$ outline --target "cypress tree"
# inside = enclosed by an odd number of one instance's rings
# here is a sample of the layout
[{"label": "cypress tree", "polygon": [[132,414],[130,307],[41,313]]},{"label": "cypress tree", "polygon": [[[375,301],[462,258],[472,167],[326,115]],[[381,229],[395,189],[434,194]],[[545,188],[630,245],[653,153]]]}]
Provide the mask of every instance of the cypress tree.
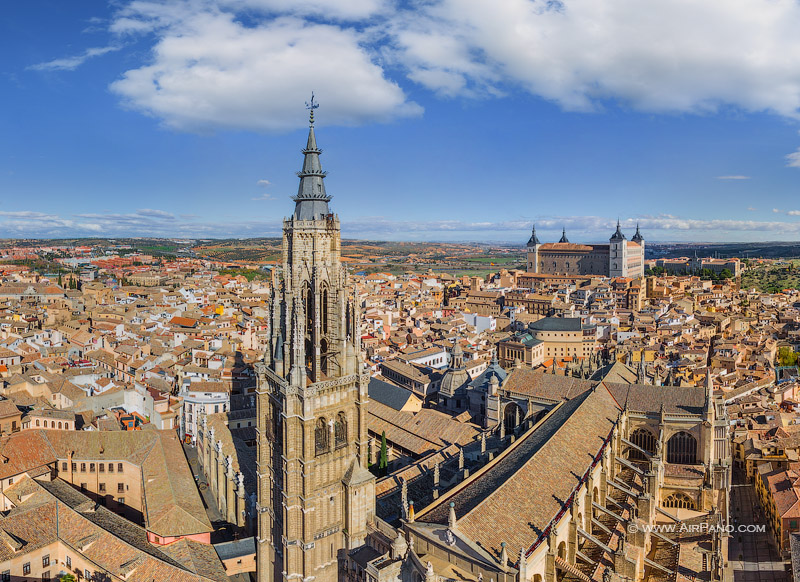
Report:
[{"label": "cypress tree", "polygon": [[385,476],[388,471],[388,455],[386,437],[384,430],[381,437],[381,443],[379,463],[379,469],[381,473]]}]

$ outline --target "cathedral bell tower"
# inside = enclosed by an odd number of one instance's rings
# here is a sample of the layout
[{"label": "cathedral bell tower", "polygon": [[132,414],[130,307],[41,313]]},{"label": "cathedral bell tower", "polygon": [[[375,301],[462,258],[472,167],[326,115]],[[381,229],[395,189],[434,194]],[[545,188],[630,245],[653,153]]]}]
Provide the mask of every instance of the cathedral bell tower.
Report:
[{"label": "cathedral bell tower", "polygon": [[340,553],[363,544],[368,522],[375,518],[375,479],[367,469],[367,405],[369,376],[361,362],[359,309],[351,293],[347,273],[340,261],[340,226],[338,217],[330,212],[324,183],[325,173],[321,168],[314,130],[314,111],[318,106],[312,95],[308,136],[293,215],[283,220],[283,269],[271,288],[269,318],[270,339],[262,362],[256,364],[257,377],[258,461],[258,506],[257,567],[258,581],[336,582]]}]

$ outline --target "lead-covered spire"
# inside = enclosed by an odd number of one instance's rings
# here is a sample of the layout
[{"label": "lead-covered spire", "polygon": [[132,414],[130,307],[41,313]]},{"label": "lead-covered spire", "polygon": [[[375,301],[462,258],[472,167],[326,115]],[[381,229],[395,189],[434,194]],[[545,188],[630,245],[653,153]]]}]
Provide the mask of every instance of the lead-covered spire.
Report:
[{"label": "lead-covered spire", "polygon": [[610,241],[615,241],[626,240],[626,239],[625,235],[621,232],[621,227],[619,219],[618,219],[615,233],[611,237]]},{"label": "lead-covered spire", "polygon": [[640,232],[639,228],[639,224],[637,223],[635,235],[633,236],[632,241],[637,243],[641,243],[644,239]]},{"label": "lead-covered spire", "polygon": [[310,111],[309,124],[309,133],[306,148],[302,150],[304,157],[303,169],[296,174],[300,177],[298,193],[293,199],[296,204],[294,215],[295,220],[315,220],[323,218],[330,214],[328,203],[332,198],[326,194],[324,180],[326,172],[322,170],[319,156],[323,151],[317,147],[314,128],[314,110],[319,107],[312,92],[311,102],[305,104]]},{"label": "lead-covered spire", "polygon": [[532,229],[531,236],[527,244],[528,247],[539,245],[540,243],[535,231],[535,223],[532,227]]}]

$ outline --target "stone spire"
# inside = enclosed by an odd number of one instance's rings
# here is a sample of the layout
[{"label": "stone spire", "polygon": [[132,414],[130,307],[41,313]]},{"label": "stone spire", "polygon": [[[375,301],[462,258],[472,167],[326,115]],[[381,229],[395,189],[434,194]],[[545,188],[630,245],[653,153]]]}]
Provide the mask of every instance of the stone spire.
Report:
[{"label": "stone spire", "polygon": [[638,370],[638,376],[637,380],[638,384],[646,384],[645,359],[645,351],[642,347],[640,360]]},{"label": "stone spire", "polygon": [[560,240],[557,242],[562,243],[569,243],[569,241],[566,236],[565,232],[565,228],[563,228],[562,231],[562,236]]},{"label": "stone spire", "polygon": [[408,508],[409,510],[408,501],[408,497],[407,480],[403,479],[401,490],[401,505],[402,515],[404,519],[408,519]]},{"label": "stone spire", "polygon": [[314,111],[319,105],[314,99],[313,92],[311,102],[306,104],[310,111],[308,140],[306,148],[302,150],[304,157],[303,169],[296,174],[300,177],[298,193],[293,199],[296,205],[293,217],[297,220],[313,220],[323,218],[330,214],[328,203],[332,197],[327,196],[323,180],[326,174],[322,169],[319,158],[322,151],[317,147],[314,130]]},{"label": "stone spire", "polygon": [[532,227],[532,231],[531,236],[527,244],[528,247],[532,247],[541,244],[536,234],[535,229],[535,223]]},{"label": "stone spire", "polygon": [[457,523],[456,515],[454,507],[455,506],[454,502],[450,502],[449,506],[448,521],[448,527],[451,529],[455,528]]},{"label": "stone spire", "polygon": [[524,582],[527,580],[527,561],[525,553],[525,549],[523,546],[520,550],[520,555],[518,567],[519,573],[519,581]]}]

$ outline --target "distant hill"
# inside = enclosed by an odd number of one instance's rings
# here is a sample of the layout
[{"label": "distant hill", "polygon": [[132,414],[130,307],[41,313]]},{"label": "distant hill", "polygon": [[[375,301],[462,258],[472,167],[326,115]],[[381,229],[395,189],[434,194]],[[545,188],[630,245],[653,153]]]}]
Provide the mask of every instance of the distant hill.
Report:
[{"label": "distant hill", "polygon": [[646,246],[646,259],[661,258],[671,258],[696,255],[702,257],[715,256],[721,258],[737,257],[742,258],[768,258],[772,259],[785,258],[800,258],[800,242],[760,242],[758,243],[653,243]]}]

